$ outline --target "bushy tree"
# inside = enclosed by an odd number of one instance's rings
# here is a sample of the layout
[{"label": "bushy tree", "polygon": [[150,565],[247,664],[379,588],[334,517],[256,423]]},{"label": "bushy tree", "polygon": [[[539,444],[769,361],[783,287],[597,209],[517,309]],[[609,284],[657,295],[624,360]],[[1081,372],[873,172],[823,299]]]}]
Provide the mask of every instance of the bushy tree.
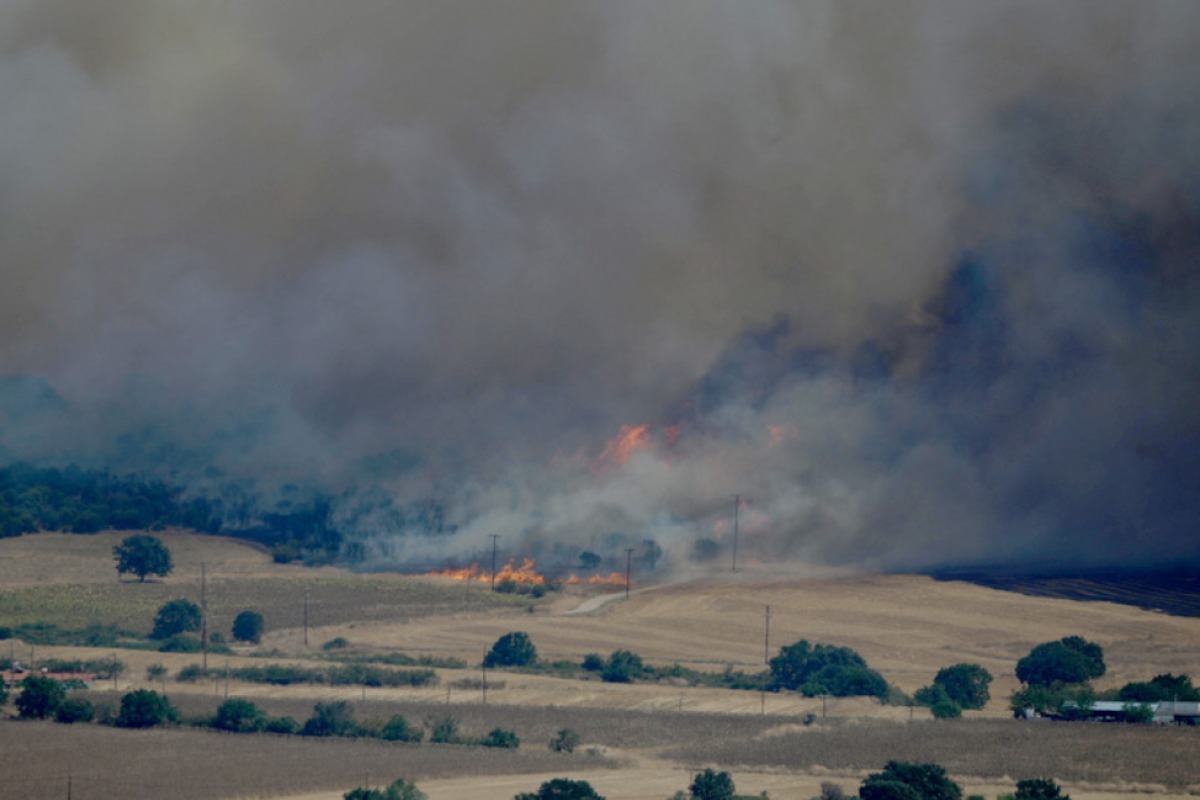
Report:
[{"label": "bushy tree", "polygon": [[118,727],[131,728],[143,728],[152,727],[177,720],[177,710],[169,702],[166,697],[152,690],[137,689],[122,696],[119,713],[115,723]]},{"label": "bushy tree", "polygon": [[[945,769],[936,764],[893,761],[886,762],[883,771],[868,776],[860,787],[859,796],[864,800],[962,800],[961,787],[947,776]],[[908,788],[912,792],[906,792],[895,784]]]},{"label": "bushy tree", "polygon": [[332,702],[318,702],[314,707],[313,716],[308,719],[301,730],[301,735],[317,737],[336,736],[356,736],[361,731],[354,719],[353,710],[349,703],[345,701],[334,701]]},{"label": "bushy tree", "polygon": [[113,548],[113,555],[119,577],[127,572],[137,575],[140,581],[144,582],[147,575],[165,576],[171,573],[174,567],[169,549],[158,538],[145,534],[138,534],[126,538],[118,545]]},{"label": "bushy tree", "polygon": [[535,793],[522,793],[514,796],[514,800],[606,800],[603,796],[599,795],[587,781],[575,780],[564,778],[557,778],[544,782]]},{"label": "bushy tree", "polygon": [[435,743],[457,743],[459,740],[458,727],[457,719],[450,715],[433,720],[430,725],[430,742]]},{"label": "bushy tree", "polygon": [[645,669],[642,659],[638,654],[625,650],[619,650],[612,653],[605,666],[601,676],[604,682],[628,683],[638,679],[643,675]]},{"label": "bushy tree", "polygon": [[499,728],[496,728],[491,731],[479,742],[482,746],[494,748],[514,749],[519,747],[519,738],[515,732]]},{"label": "bushy tree", "polygon": [[498,666],[530,666],[537,662],[537,651],[529,636],[523,632],[510,632],[500,637],[486,655],[483,662],[484,666],[490,668]]},{"label": "bushy tree", "polygon": [[949,699],[965,709],[982,709],[990,699],[989,685],[993,679],[990,673],[979,664],[960,663],[949,667],[940,669],[934,679],[933,685],[941,688]]},{"label": "bushy tree", "polygon": [[581,663],[582,669],[589,672],[602,672],[605,666],[605,659],[597,653],[587,653],[584,657]]},{"label": "bushy tree", "polygon": [[15,703],[20,717],[28,719],[45,719],[53,715],[64,700],[66,693],[60,682],[49,677],[40,675],[29,675],[20,682],[21,692]]},{"label": "bushy tree", "polygon": [[381,730],[381,737],[387,741],[420,742],[423,737],[423,730],[410,724],[403,715],[394,715]]},{"label": "bushy tree", "polygon": [[695,775],[689,787],[690,796],[696,800],[733,800],[735,793],[735,788],[733,780],[728,772],[717,772],[707,767],[704,771]]},{"label": "bushy tree", "polygon": [[1078,636],[1069,636],[1057,641],[1040,644],[1017,663],[1016,674],[1020,682],[1030,685],[1050,686],[1059,683],[1068,684],[1081,683],[1102,676],[1106,670],[1102,650],[1099,645],[1090,642]]},{"label": "bushy tree", "polygon": [[89,722],[94,718],[95,712],[94,705],[85,698],[68,698],[60,703],[55,713],[55,721],[60,723],[69,724],[80,722]]},{"label": "bushy tree", "polygon": [[224,701],[218,709],[212,721],[212,727],[221,730],[240,733],[249,733],[261,731],[266,727],[267,722],[265,713],[254,703],[248,700],[239,698],[231,698]]},{"label": "bushy tree", "polygon": [[885,698],[888,693],[888,685],[881,675],[867,666],[865,660],[851,648],[820,644],[813,646],[805,639],[782,648],[778,655],[770,660],[771,689],[799,690],[807,696],[828,695],[843,697],[864,695]]},{"label": "bushy tree", "polygon": [[414,783],[399,779],[382,790],[358,787],[348,792],[343,795],[344,800],[426,800],[426,795]]},{"label": "bushy tree", "polygon": [[575,731],[568,728],[560,729],[550,742],[550,749],[556,752],[561,752],[572,753],[579,744],[581,740],[580,735]]},{"label": "bushy tree", "polygon": [[0,708],[7,702],[9,692],[6,684],[4,680],[0,678]]},{"label": "bushy tree", "polygon": [[150,637],[154,639],[168,639],[182,633],[200,630],[202,619],[201,609],[195,603],[182,598],[169,601],[159,608]]},{"label": "bushy tree", "polygon": [[1190,677],[1186,674],[1174,675],[1169,673],[1157,675],[1148,682],[1129,682],[1119,690],[1118,699],[1129,702],[1151,703],[1165,701],[1200,701],[1200,692],[1193,685]]},{"label": "bushy tree", "polygon": [[1069,795],[1062,794],[1060,787],[1051,779],[1027,779],[1018,781],[1014,800],[1070,800]]},{"label": "bushy tree", "polygon": [[249,642],[254,644],[258,644],[264,631],[264,619],[262,615],[252,610],[244,610],[237,615],[232,626],[232,635],[235,641]]}]

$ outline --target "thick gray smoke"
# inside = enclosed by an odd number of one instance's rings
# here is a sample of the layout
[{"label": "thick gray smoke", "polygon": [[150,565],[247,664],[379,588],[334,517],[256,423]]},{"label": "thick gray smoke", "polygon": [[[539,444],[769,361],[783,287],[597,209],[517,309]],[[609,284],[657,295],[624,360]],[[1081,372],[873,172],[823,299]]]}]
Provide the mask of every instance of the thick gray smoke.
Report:
[{"label": "thick gray smoke", "polygon": [[[701,539],[726,539],[732,494],[747,497],[740,521],[750,554],[895,567],[991,561],[1106,564],[1197,557],[1200,366],[1195,352],[1200,244],[1200,98],[1195,90],[1200,6],[1187,2],[827,2],[664,0],[653,2],[303,0],[8,0],[0,10],[0,373],[43,377],[62,400],[28,409],[36,388],[0,404],[0,456],[163,473],[204,491],[226,481],[314,485],[348,498],[337,513],[382,564],[472,554],[495,532],[512,552],[611,548],[653,537],[680,559]],[[405,537],[379,506],[434,500],[453,536]],[[626,461],[602,450],[624,425],[648,425]]]}]

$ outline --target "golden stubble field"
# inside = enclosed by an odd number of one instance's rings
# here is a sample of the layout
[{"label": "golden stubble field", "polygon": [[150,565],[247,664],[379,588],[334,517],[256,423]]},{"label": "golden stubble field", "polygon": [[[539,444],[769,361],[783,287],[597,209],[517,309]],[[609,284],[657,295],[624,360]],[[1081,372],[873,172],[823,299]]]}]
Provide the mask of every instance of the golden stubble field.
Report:
[{"label": "golden stubble field", "polygon": [[[852,794],[862,776],[889,758],[936,754],[968,791],[995,797],[1031,768],[1058,776],[1076,800],[1145,796],[1168,798],[1200,795],[1200,781],[1185,768],[1200,756],[1200,736],[1193,730],[1156,731],[1011,722],[1007,709],[1015,662],[1036,643],[1077,634],[1103,645],[1109,670],[1099,689],[1170,672],[1200,675],[1200,621],[1110,604],[1035,598],[912,575],[864,575],[805,567],[755,566],[637,587],[627,600],[622,592],[574,590],[539,602],[487,595],[485,588],[426,578],[354,574],[342,569],[275,565],[262,551],[234,540],[167,532],[177,570],[166,579],[144,585],[117,581],[110,551],[123,535],[71,536],[44,534],[0,541],[0,624],[34,620],[40,603],[66,620],[76,613],[86,622],[143,619],[142,630],[164,597],[199,597],[200,563],[206,564],[214,628],[246,606],[264,610],[269,632],[261,648],[302,660],[336,636],[356,646],[396,649],[411,655],[455,656],[475,665],[498,636],[517,629],[529,633],[543,658],[579,660],[585,653],[631,649],[652,663],[708,668],[762,669],[764,655],[801,638],[853,647],[888,679],[909,693],[928,683],[938,668],[962,661],[979,662],[995,675],[990,707],[956,724],[910,720],[911,710],[855,699],[822,701],[792,696],[663,685],[621,685],[492,671],[486,708],[479,690],[445,688],[479,671],[442,670],[436,688],[399,689],[166,682],[167,692],[182,705],[215,705],[228,692],[299,717],[318,699],[348,699],[381,715],[401,713],[419,720],[439,708],[482,727],[501,723],[523,735],[519,754],[427,746],[396,750],[396,746],[221,736],[190,730],[156,732],[159,748],[223,766],[226,777],[239,774],[226,750],[262,754],[263,764],[300,759],[333,786],[293,769],[269,788],[246,777],[240,795],[225,781],[188,797],[341,798],[343,776],[364,771],[384,782],[400,775],[418,776],[431,800],[506,799],[559,775],[588,779],[611,800],[668,797],[704,765],[730,769],[742,794],[764,791],[781,800],[813,797],[822,780],[836,780]],[[119,752],[130,731],[10,722],[0,725],[0,753],[10,753],[5,769],[34,767],[12,760],[11,744],[32,734],[79,754]],[[117,690],[144,685],[145,666],[162,662],[172,673],[200,659],[194,655],[116,651],[130,667]],[[546,751],[545,734],[556,726],[586,729],[593,753],[562,758]],[[304,648],[297,597],[304,587],[311,591],[309,649]],[[110,654],[81,648],[42,648],[43,656],[84,657]],[[263,662],[241,656],[210,656],[210,666]],[[182,780],[192,773],[168,770],[153,780]],[[809,728],[798,724],[807,713],[828,715]]]}]

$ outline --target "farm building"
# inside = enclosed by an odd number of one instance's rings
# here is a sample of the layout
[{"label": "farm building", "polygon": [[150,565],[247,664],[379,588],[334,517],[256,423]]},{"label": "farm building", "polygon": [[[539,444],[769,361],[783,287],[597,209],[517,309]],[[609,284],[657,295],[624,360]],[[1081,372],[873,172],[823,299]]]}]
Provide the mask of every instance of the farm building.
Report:
[{"label": "farm building", "polygon": [[1200,702],[1168,701],[1145,703],[1118,701],[1096,701],[1086,709],[1077,711],[1074,716],[1095,720],[1126,721],[1132,708],[1145,706],[1153,711],[1152,722],[1160,724],[1175,724],[1200,725]]}]

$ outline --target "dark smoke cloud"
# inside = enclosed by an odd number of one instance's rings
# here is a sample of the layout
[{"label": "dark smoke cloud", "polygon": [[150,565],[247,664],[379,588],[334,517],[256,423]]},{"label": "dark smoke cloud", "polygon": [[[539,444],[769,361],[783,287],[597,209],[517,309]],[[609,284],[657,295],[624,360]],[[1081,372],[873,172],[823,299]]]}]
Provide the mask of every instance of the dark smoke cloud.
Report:
[{"label": "dark smoke cloud", "polygon": [[[899,567],[975,562],[1152,563],[1197,556],[1197,286],[1200,112],[1194,89],[1200,10],[1191,2],[936,3],[646,2],[211,2],[16,0],[0,7],[0,372],[32,377],[4,384],[0,455],[168,473],[204,491],[225,480],[311,484],[342,495],[340,522],[365,537],[379,563],[471,554],[493,532],[515,551],[618,547],[652,536],[681,557],[698,538],[724,538],[732,493],[744,493],[743,532],[754,555]],[[406,538],[392,502],[437,501],[455,535]],[[651,443],[623,466],[594,462],[620,425],[646,423]]]}]

